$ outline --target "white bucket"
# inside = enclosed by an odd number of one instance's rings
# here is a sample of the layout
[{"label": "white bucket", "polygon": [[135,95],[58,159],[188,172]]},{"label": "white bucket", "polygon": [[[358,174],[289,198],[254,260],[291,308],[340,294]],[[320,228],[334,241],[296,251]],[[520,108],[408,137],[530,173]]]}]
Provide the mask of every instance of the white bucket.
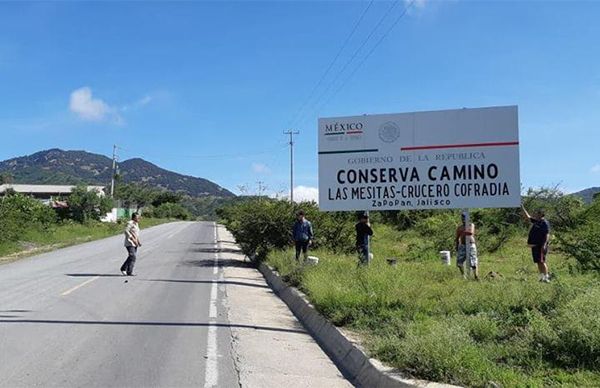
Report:
[{"label": "white bucket", "polygon": [[440,251],[439,253],[442,261],[442,264],[447,265],[451,265],[451,256],[450,251]]},{"label": "white bucket", "polygon": [[306,262],[307,265],[317,265],[319,262],[319,258],[314,256],[308,256]]}]

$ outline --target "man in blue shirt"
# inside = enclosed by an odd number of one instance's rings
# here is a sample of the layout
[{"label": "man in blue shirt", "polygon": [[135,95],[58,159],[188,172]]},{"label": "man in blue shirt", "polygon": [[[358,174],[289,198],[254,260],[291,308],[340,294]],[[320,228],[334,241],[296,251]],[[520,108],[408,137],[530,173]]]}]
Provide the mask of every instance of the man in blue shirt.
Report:
[{"label": "man in blue shirt", "polygon": [[297,214],[297,218],[294,224],[292,233],[295,244],[296,252],[296,260],[298,261],[300,257],[300,253],[302,252],[305,260],[307,259],[308,255],[308,246],[312,243],[313,237],[313,230],[312,225],[310,221],[306,220],[304,211],[299,211]]},{"label": "man in blue shirt", "polygon": [[523,211],[532,224],[531,228],[529,232],[527,244],[531,248],[532,252],[533,261],[537,264],[540,275],[540,282],[550,282],[549,273],[547,263],[548,246],[550,237],[550,227],[549,223],[545,218],[545,214],[543,210],[537,210],[532,217],[523,206]]}]

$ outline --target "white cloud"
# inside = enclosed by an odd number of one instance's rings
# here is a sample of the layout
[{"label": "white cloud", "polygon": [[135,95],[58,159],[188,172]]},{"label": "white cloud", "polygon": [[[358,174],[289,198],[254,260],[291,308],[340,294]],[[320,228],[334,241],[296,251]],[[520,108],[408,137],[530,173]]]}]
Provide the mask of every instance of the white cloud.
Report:
[{"label": "white cloud", "polygon": [[600,164],[597,164],[593,166],[590,170],[591,173],[600,173]]},{"label": "white cloud", "polygon": [[[73,91],[70,96],[69,110],[78,115],[81,119],[91,121],[102,121],[108,118],[115,111],[107,104],[103,100],[93,97],[91,89],[88,87],[83,87]],[[118,117],[116,121],[120,121]]]},{"label": "white cloud", "polygon": [[252,169],[255,173],[260,174],[270,174],[271,172],[270,168],[266,165],[262,163],[252,163]]},{"label": "white cloud", "polygon": [[137,101],[135,105],[138,106],[144,106],[151,102],[153,98],[151,96],[147,95]]},{"label": "white cloud", "polygon": [[319,193],[318,188],[314,187],[302,186],[296,186],[294,189],[294,202],[311,201],[318,202]]},{"label": "white cloud", "polygon": [[[428,0],[414,0],[414,6],[417,8],[421,9],[425,7]],[[406,0],[404,1],[409,4],[410,4],[410,1]]]},{"label": "white cloud", "polygon": [[149,95],[145,95],[145,96],[140,99],[139,99],[131,104],[128,104],[121,107],[121,111],[125,112],[134,109],[142,108],[143,107],[150,103],[154,99],[153,97]]}]

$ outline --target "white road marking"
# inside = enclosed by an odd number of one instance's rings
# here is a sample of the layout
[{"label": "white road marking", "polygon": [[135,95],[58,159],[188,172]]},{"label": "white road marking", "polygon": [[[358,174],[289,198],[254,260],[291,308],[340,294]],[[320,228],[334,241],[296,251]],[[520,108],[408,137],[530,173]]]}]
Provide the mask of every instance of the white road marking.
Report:
[{"label": "white road marking", "polygon": [[78,289],[98,279],[101,276],[96,276],[66,291],[61,294],[61,296],[65,296],[68,295]]},{"label": "white road marking", "polygon": [[[217,313],[218,284],[216,279],[213,279],[211,286],[209,316],[208,338],[207,341],[207,354],[205,372],[205,388],[209,388],[218,386],[218,357],[217,334],[217,328],[214,324],[216,323]],[[218,274],[218,251],[215,254],[213,270],[213,274]],[[218,241],[217,236],[217,226],[214,222],[215,240],[216,245]]]}]

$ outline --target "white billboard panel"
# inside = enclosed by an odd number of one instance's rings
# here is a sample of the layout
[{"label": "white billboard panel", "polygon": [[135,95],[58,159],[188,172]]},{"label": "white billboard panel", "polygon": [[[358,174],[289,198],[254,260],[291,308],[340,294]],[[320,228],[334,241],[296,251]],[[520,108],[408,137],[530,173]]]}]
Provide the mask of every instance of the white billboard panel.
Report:
[{"label": "white billboard panel", "polygon": [[353,210],[389,210],[516,207],[520,206],[520,189],[518,111],[516,106],[482,108],[391,114],[368,115],[319,119],[319,205],[322,210],[330,211]]}]

